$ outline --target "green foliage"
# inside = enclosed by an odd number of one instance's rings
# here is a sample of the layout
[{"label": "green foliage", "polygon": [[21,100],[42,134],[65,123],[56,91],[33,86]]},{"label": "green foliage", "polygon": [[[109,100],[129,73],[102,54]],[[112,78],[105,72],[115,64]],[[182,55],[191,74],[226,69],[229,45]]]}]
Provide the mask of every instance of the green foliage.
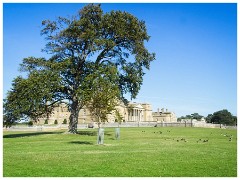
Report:
[{"label": "green foliage", "polygon": [[44,122],[44,124],[48,124],[48,121],[47,118]]},{"label": "green foliage", "polygon": [[115,110],[115,115],[116,117],[115,122],[118,122],[120,125],[122,121],[123,123],[124,118],[123,117],[118,110]]},{"label": "green foliage", "polygon": [[192,113],[194,114],[183,116],[182,115],[179,119],[178,117],[178,121],[182,120],[180,119],[195,119],[199,121],[199,119],[200,121],[202,117],[205,117],[201,115],[200,115],[197,113]]},{"label": "green foliage", "polygon": [[67,120],[65,118],[62,124],[67,124]]},{"label": "green foliage", "polygon": [[107,121],[107,115],[114,111],[117,104],[120,96],[120,92],[118,86],[118,81],[117,70],[115,66],[111,65],[101,65],[93,72],[89,75],[86,79],[88,83],[89,87],[88,91],[89,99],[87,106],[91,114],[91,115],[95,117],[96,122],[100,122],[99,123]]},{"label": "green foliage", "polygon": [[237,117],[232,115],[228,110],[224,109],[225,110],[221,110],[213,113],[214,114],[209,114],[207,118],[207,122],[212,123],[221,124],[232,125],[236,125],[237,123]]},{"label": "green foliage", "polygon": [[33,126],[33,121],[29,121],[28,124],[28,126]]},{"label": "green foliage", "polygon": [[208,114],[207,118],[206,116],[206,121],[207,123],[211,123],[212,121],[211,120],[213,115],[212,114]]},{"label": "green foliage", "polygon": [[58,121],[56,120],[55,119],[54,124],[58,124]]},{"label": "green foliage", "polygon": [[11,116],[10,112],[9,114],[3,114],[3,127],[7,127],[6,128],[10,127],[14,124],[15,120],[15,118]]},{"label": "green foliage", "polygon": [[8,92],[7,97],[4,101],[4,112],[7,122],[13,122],[25,116],[27,116],[34,120],[36,120],[41,117],[45,117],[50,114],[53,109],[51,105],[60,98],[56,95],[57,85],[59,79],[55,73],[50,71],[33,71],[26,80],[20,76],[15,78],[12,84],[13,88],[11,89],[13,90]]},{"label": "green foliage", "polygon": [[[47,43],[44,50],[52,56],[48,59],[32,57],[24,58],[20,70],[28,73],[26,78],[19,77],[14,80],[13,87],[9,92],[4,104],[4,113],[8,122],[13,122],[21,116],[26,115],[35,120],[40,117],[47,117],[51,112],[54,106],[60,102],[67,102],[71,113],[69,123],[69,132],[77,134],[78,114],[82,106],[89,105],[89,100],[92,104],[92,112],[96,115],[99,111],[98,119],[106,120],[106,113],[111,111],[116,99],[120,99],[126,102],[124,95],[130,92],[131,98],[135,98],[139,91],[143,81],[144,70],[150,68],[150,64],[155,58],[155,54],[149,52],[145,47],[145,42],[149,40],[150,36],[148,36],[145,22],[138,19],[130,13],[118,11],[111,11],[104,14],[100,5],[89,4],[82,8],[77,15],[72,18],[68,18],[60,17],[55,21],[46,20],[42,21],[42,28],[41,33],[46,39]],[[96,104],[100,101],[101,107]]]},{"label": "green foliage", "polygon": [[202,116],[203,117],[205,116],[200,115],[197,113],[193,113],[192,115],[191,113],[192,119],[201,120]]}]

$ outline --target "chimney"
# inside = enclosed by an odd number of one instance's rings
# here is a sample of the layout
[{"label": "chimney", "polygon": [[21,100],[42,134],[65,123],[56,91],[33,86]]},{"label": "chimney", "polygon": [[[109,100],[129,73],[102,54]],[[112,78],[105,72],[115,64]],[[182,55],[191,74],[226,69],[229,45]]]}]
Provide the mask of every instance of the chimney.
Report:
[{"label": "chimney", "polygon": [[168,112],[168,109],[166,109],[166,112]]},{"label": "chimney", "polygon": [[161,111],[164,112],[164,108],[162,108]]}]

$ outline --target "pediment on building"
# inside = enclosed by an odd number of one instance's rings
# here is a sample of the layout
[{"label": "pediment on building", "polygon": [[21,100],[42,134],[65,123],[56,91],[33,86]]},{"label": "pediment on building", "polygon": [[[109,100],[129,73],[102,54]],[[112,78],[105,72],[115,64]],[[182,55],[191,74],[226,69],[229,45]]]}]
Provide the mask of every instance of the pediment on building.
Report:
[{"label": "pediment on building", "polygon": [[135,107],[135,108],[142,109],[144,109],[142,108],[144,107],[139,104],[138,103]]},{"label": "pediment on building", "polygon": [[144,107],[140,104],[134,102],[130,102],[128,105],[128,108],[135,108],[140,109],[144,109]]}]

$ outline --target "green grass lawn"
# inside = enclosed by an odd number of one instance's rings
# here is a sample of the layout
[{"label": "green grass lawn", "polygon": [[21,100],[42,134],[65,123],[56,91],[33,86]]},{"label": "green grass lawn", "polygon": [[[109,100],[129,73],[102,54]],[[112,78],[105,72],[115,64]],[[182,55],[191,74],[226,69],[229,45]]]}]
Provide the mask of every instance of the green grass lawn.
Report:
[{"label": "green grass lawn", "polygon": [[[24,177],[28,176],[33,177],[99,177],[237,177],[237,130],[220,129],[190,128],[157,127],[159,128],[121,128],[121,135],[120,140],[115,140],[114,133],[114,128],[105,128],[105,134],[104,145],[97,145],[97,129],[80,130],[78,135],[66,134],[58,131],[50,132],[4,132],[3,143],[3,177]],[[232,141],[229,141],[230,135],[232,135]],[[202,141],[209,140],[206,142]]]}]

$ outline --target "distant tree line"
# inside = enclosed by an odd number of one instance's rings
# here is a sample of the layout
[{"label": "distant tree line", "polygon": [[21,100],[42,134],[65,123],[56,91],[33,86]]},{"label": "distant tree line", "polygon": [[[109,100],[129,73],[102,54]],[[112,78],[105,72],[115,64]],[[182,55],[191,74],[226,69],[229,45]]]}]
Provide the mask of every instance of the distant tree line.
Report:
[{"label": "distant tree line", "polygon": [[181,121],[183,119],[195,119],[199,121],[205,116],[200,115],[197,113],[193,113],[193,114],[179,117],[178,120],[179,121]]},{"label": "distant tree line", "polygon": [[212,113],[214,114],[208,114],[208,116],[206,118],[206,122],[209,123],[221,124],[232,125],[237,125],[237,116],[233,116],[228,110],[224,109],[219,111]]},{"label": "distant tree line", "polygon": [[212,113],[214,114],[208,114],[207,117],[202,116],[197,113],[192,113],[194,114],[179,117],[178,120],[179,121],[186,119],[195,119],[199,121],[204,117],[205,118],[207,123],[221,124],[232,125],[237,125],[237,116],[233,116],[228,110],[224,109],[219,111]]}]

